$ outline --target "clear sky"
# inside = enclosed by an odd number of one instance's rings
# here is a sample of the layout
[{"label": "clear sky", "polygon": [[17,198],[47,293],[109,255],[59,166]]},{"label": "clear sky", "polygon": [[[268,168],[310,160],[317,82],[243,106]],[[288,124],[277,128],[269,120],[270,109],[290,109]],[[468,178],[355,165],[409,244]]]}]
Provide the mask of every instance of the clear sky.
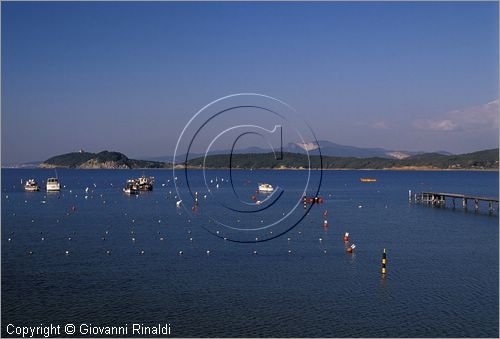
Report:
[{"label": "clear sky", "polygon": [[229,94],[241,92],[263,93],[283,100],[304,114],[319,139],[356,146],[425,151],[444,150],[459,153],[498,147],[498,3],[402,2],[364,3],[227,3],[89,2],[49,3],[1,2],[2,72],[2,162],[7,163],[43,160],[50,156],[83,148],[90,151],[118,150],[132,157],[159,156],[173,153],[176,141],[184,125],[195,112],[211,101]]}]

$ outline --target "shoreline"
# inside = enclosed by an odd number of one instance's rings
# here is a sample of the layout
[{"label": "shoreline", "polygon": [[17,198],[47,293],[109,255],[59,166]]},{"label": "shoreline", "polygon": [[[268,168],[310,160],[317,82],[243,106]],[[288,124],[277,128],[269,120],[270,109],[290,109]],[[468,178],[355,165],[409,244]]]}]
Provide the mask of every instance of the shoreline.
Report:
[{"label": "shoreline", "polygon": [[[455,171],[470,172],[499,172],[499,168],[441,168],[426,166],[402,166],[400,167],[378,168],[380,169],[372,168],[323,168],[322,171],[437,171],[450,171],[457,172]],[[1,170],[13,170],[17,169],[30,170],[44,170],[57,169],[80,170],[172,170],[172,167],[158,168],[81,168],[59,167],[1,167]],[[307,168],[301,168],[285,167],[283,168],[232,168],[232,170],[245,170],[249,171],[258,170],[264,170],[281,171],[285,170],[294,171],[307,171]],[[219,168],[204,168],[207,170],[229,170],[229,167],[221,167]],[[201,167],[187,167],[187,169],[194,170],[205,170]],[[316,168],[312,168],[309,170],[317,171],[321,169]],[[183,169],[186,167],[180,166],[175,169]]]}]

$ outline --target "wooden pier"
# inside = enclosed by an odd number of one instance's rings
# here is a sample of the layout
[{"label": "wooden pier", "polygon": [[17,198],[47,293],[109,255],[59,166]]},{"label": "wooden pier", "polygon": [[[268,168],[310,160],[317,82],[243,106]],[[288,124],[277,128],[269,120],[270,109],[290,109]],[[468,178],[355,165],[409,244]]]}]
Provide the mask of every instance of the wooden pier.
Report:
[{"label": "wooden pier", "polygon": [[[468,205],[468,201],[472,201],[474,210],[479,212],[479,201],[488,202],[488,209],[489,213],[493,213],[495,211],[494,204],[498,205],[499,201],[498,197],[487,197],[470,195],[450,193],[432,192],[422,192],[422,193],[414,195],[414,201],[419,202],[423,204],[430,204],[433,206],[446,207],[446,198],[451,199],[452,208],[456,208],[456,204],[455,200],[457,199],[461,200],[463,209],[467,211]],[[409,196],[411,201],[411,191],[409,191]]]}]

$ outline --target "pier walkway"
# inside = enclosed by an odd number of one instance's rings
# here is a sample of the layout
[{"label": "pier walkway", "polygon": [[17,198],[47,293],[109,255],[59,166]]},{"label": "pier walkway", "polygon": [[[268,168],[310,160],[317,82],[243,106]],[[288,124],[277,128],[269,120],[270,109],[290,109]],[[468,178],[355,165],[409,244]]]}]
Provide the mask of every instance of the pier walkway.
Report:
[{"label": "pier walkway", "polygon": [[[460,199],[462,202],[462,208],[467,209],[468,207],[468,200],[473,201],[473,206],[475,211],[479,211],[479,202],[483,201],[488,203],[488,209],[489,213],[493,213],[495,211],[494,206],[495,202],[498,206],[499,201],[498,197],[487,197],[470,195],[450,193],[432,192],[422,192],[422,193],[414,195],[414,201],[428,204],[432,204],[433,206],[437,206],[446,207],[446,198],[451,199],[452,207],[455,208],[455,199]],[[411,201],[411,192],[410,190],[409,195]]]}]

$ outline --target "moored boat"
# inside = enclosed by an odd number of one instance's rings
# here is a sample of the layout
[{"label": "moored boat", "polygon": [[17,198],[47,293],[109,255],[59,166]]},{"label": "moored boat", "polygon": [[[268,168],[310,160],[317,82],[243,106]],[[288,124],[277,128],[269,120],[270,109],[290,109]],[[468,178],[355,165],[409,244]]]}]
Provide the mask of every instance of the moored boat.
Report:
[{"label": "moored boat", "polygon": [[139,178],[135,180],[139,190],[145,191],[149,191],[153,190],[154,178],[155,177],[145,177],[144,175]]},{"label": "moored boat", "polygon": [[56,191],[60,191],[60,184],[57,178],[48,178],[46,184],[46,188],[47,192]]},{"label": "moored boat", "polygon": [[123,192],[130,195],[135,195],[139,193],[139,190],[135,180],[133,179],[129,179],[126,184],[127,185],[123,188]]},{"label": "moored boat", "polygon": [[27,180],[24,186],[24,189],[27,191],[33,192],[34,191],[39,191],[40,189],[35,179],[31,179]]},{"label": "moored boat", "polygon": [[360,178],[360,182],[375,182],[378,180],[375,178]]},{"label": "moored boat", "polygon": [[259,183],[258,190],[263,193],[268,193],[273,192],[274,189],[272,185],[265,183]]}]

